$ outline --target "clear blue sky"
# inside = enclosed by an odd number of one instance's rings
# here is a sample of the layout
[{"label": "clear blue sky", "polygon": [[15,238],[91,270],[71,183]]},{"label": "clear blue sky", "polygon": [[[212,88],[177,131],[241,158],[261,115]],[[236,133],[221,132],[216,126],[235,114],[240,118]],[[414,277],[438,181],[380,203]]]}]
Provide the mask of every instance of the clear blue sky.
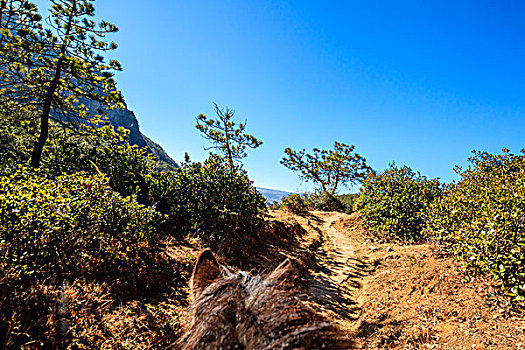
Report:
[{"label": "clear blue sky", "polygon": [[356,149],[377,170],[384,170],[393,159],[399,164],[406,164],[428,176],[450,181],[456,178],[452,169],[456,164],[465,165],[472,149],[497,152],[504,146],[516,153],[525,147],[525,1],[342,1],[198,0],[186,1],[164,0],[100,0],[95,3],[98,17],[117,24],[121,31],[112,37],[119,45],[119,49],[111,55],[122,63],[124,70],[117,78],[128,105],[136,114],[144,133],[162,145],[171,156],[179,161],[187,151],[194,160],[203,160],[207,153],[203,149],[207,144],[195,128],[195,117],[201,112],[213,117],[213,102],[235,109],[239,121],[248,120],[247,130],[265,142],[260,148],[249,153],[244,165],[257,186],[295,191],[309,189],[296,175],[279,164],[285,148],[330,148],[335,140],[356,145]]}]

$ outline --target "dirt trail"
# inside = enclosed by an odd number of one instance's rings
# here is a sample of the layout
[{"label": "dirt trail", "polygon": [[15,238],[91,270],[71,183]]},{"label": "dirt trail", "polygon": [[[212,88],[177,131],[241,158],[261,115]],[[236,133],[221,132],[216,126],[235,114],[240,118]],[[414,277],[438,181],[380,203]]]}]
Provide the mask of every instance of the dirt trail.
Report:
[{"label": "dirt trail", "polygon": [[315,222],[314,226],[321,230],[321,234],[324,242],[318,251],[314,265],[310,271],[309,286],[311,294],[317,303],[327,312],[337,314],[339,321],[347,328],[351,328],[352,322],[360,317],[360,309],[355,300],[358,292],[362,285],[362,280],[371,270],[368,258],[362,252],[361,243],[334,227],[335,222],[344,214],[334,213],[314,213],[320,220]]},{"label": "dirt trail", "polygon": [[361,311],[360,306],[357,302],[361,292],[364,278],[374,270],[374,263],[368,257],[368,249],[365,245],[365,238],[357,230],[350,236],[336,224],[349,219],[347,214],[331,212],[321,212],[315,211],[304,217],[294,216],[295,220],[308,231],[315,231],[320,237],[321,245],[315,250],[315,257],[308,268],[307,281],[308,292],[315,307],[326,313],[342,327],[352,331],[356,329]]},{"label": "dirt trail", "polygon": [[514,312],[499,293],[499,289],[490,278],[481,278],[467,282],[459,272],[459,263],[440,255],[438,250],[428,244],[408,245],[385,243],[368,235],[363,228],[358,214],[348,215],[339,213],[313,212],[307,216],[301,217],[281,212],[278,216],[296,221],[312,235],[319,237],[321,242],[312,252],[314,259],[310,262],[307,274],[307,286],[312,306],[326,313],[354,336],[360,349],[525,349],[525,316],[520,312]]}]

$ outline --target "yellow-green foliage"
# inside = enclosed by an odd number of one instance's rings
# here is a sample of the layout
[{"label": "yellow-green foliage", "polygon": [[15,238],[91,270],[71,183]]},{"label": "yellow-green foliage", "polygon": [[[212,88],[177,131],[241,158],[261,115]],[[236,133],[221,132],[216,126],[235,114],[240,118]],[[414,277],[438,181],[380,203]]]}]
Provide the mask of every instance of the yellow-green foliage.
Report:
[{"label": "yellow-green foliage", "polygon": [[139,204],[134,197],[123,197],[111,190],[107,177],[103,175],[95,176],[79,173],[48,179],[21,166],[14,174],[0,178],[0,258],[2,274],[19,280],[46,275],[57,278],[82,274],[103,273],[110,268],[119,269],[140,263],[141,243],[147,241],[161,219],[160,213]]},{"label": "yellow-green foliage", "polygon": [[[123,129],[116,131],[108,122],[104,125],[94,120],[91,124],[79,125],[77,132],[62,128],[52,123],[50,130],[50,136],[42,156],[41,168],[45,170],[45,177],[54,178],[63,174],[70,174],[81,171],[94,175],[102,173],[107,174],[112,189],[124,196],[135,194],[141,204],[150,204],[148,182],[155,165],[145,152],[136,146],[130,146],[127,141],[128,130]],[[29,122],[30,117],[19,115],[8,117],[0,114],[0,175],[9,175],[19,164],[28,165],[32,146],[36,137],[34,123]]]},{"label": "yellow-green foliage", "polygon": [[340,201],[339,196],[332,195],[327,192],[318,191],[309,195],[305,195],[305,199],[308,207],[313,210],[330,211],[345,212],[346,208],[344,204]]},{"label": "yellow-green foliage", "polygon": [[168,235],[192,234],[230,258],[241,256],[260,244],[257,233],[265,207],[265,201],[242,169],[232,172],[221,157],[213,156],[202,163],[187,162],[176,171],[156,172],[150,159],[140,150],[127,144],[126,131],[115,132],[112,126],[98,124],[98,129],[80,125],[81,134],[52,126],[39,171],[26,168],[35,136],[33,123],[15,113],[12,118],[4,118],[0,113],[0,345],[9,348],[23,348],[25,343],[38,348],[73,348],[170,347],[180,330],[180,309],[185,298],[184,287],[191,260],[183,261],[167,247],[175,242]]},{"label": "yellow-green foliage", "polygon": [[342,195],[338,195],[336,196],[343,205],[345,209],[345,213],[350,214],[354,212],[355,203],[358,197],[358,194],[344,194]]},{"label": "yellow-green foliage", "polygon": [[[96,121],[92,121],[97,127],[86,125],[79,126],[82,134],[62,129],[52,124],[50,139],[44,152],[41,164],[42,176],[49,179],[55,179],[62,174],[72,174],[81,171],[88,175],[106,174],[110,188],[124,196],[136,195],[139,204],[154,205],[158,211],[168,215],[168,225],[163,227],[166,231],[184,234],[192,232],[199,235],[215,248],[219,250],[230,245],[232,239],[238,241],[251,238],[261,220],[261,215],[265,208],[265,198],[254,188],[245,171],[239,169],[232,173],[222,157],[212,156],[203,163],[192,162],[182,163],[181,168],[171,171],[157,172],[151,159],[147,157],[144,151],[127,143],[127,132],[122,130],[116,133],[111,125],[101,125]],[[27,164],[31,147],[24,148],[16,152],[18,145],[34,138],[34,132],[31,125],[18,119],[4,119],[0,122],[0,138],[7,141],[0,148],[14,152],[0,155],[0,175],[4,174],[8,175],[20,163]]]},{"label": "yellow-green foliage", "polygon": [[348,203],[343,203],[341,199],[347,199],[349,195],[332,195],[327,192],[317,191],[312,193],[296,194],[291,194],[282,198],[280,206],[298,214],[302,214],[309,210],[332,211],[352,213],[352,205],[348,206]]},{"label": "yellow-green foliage", "polygon": [[406,166],[399,168],[393,163],[382,173],[369,175],[365,180],[361,188],[356,204],[356,208],[363,216],[365,227],[372,233],[409,240],[416,240],[421,238],[421,231],[425,225],[424,215],[426,209],[433,200],[441,195],[441,185],[437,179],[430,180]]},{"label": "yellow-green foliage", "polygon": [[[31,343],[40,348],[52,348],[60,335],[60,325],[56,318],[66,317],[65,312],[75,312],[68,339],[81,339],[88,340],[86,344],[96,344],[99,340],[89,338],[100,324],[100,320],[91,323],[90,329],[80,329],[75,322],[84,323],[94,317],[101,317],[97,310],[101,298],[117,305],[125,297],[138,298],[143,293],[154,293],[159,287],[142,270],[164,278],[164,286],[174,286],[176,279],[180,279],[180,270],[176,265],[164,266],[162,260],[156,258],[157,229],[164,219],[159,213],[138,203],[135,196],[123,197],[111,189],[108,178],[104,175],[92,175],[82,172],[53,178],[43,171],[35,171],[19,166],[11,175],[0,177],[0,311],[0,343],[7,348],[23,348],[23,344]],[[108,291],[102,296],[81,292],[77,295],[86,309],[71,309],[66,301],[58,308],[60,285],[69,283],[96,289],[100,287]],[[163,318],[154,321],[162,324]]]},{"label": "yellow-green foliage", "polygon": [[30,156],[32,146],[33,148],[34,139],[30,135],[29,129],[31,129],[29,121],[26,121],[27,117],[20,115],[20,117],[16,119],[8,116],[0,112],[0,176],[11,173],[15,169],[17,168],[17,164],[24,164],[28,163]]},{"label": "yellow-green foliage", "polygon": [[189,161],[182,163],[180,168],[174,171],[157,173],[152,176],[151,195],[156,207],[159,211],[168,215],[169,230],[185,234],[192,232],[203,238],[211,247],[222,252],[238,254],[238,250],[234,252],[230,250],[239,247],[248,248],[256,236],[257,230],[262,218],[261,214],[266,210],[266,199],[256,190],[245,171],[239,170],[232,173],[228,162],[220,156],[212,155],[203,163]]},{"label": "yellow-green foliage", "polygon": [[141,204],[149,204],[148,179],[154,170],[154,162],[147,156],[145,151],[128,144],[127,139],[128,131],[121,128],[117,133],[112,126],[106,123],[106,125],[93,127],[82,125],[81,128],[84,135],[80,135],[68,130],[60,130],[55,127],[42,157],[42,167],[46,169],[48,174],[55,176],[65,173],[70,174],[80,171],[84,171],[91,174],[105,173],[108,177],[112,188],[124,196],[135,194]]},{"label": "yellow-green foliage", "polygon": [[281,206],[296,214],[302,214],[307,212],[308,208],[308,206],[306,201],[304,197],[299,194],[298,194],[293,193],[287,196],[286,196],[281,199]]},{"label": "yellow-green foliage", "polygon": [[461,176],[461,181],[451,186],[442,199],[433,205],[430,212],[427,231],[433,234],[465,263],[467,273],[491,272],[498,279],[502,281],[506,292],[517,300],[525,300],[525,155],[512,155],[505,149],[502,155],[494,155],[483,152],[476,152],[469,160],[472,164],[466,171],[456,170]]}]

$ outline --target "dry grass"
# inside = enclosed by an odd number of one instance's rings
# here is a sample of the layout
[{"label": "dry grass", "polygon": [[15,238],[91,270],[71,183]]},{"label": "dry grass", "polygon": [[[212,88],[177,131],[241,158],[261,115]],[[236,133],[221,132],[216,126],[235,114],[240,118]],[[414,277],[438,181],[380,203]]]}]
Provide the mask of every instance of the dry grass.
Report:
[{"label": "dry grass", "polygon": [[504,296],[500,295],[499,289],[490,278],[481,278],[466,282],[458,271],[459,265],[450,259],[437,256],[433,247],[426,245],[406,247],[393,245],[394,251],[387,253],[384,249],[374,255],[381,259],[381,264],[374,275],[367,280],[361,298],[363,312],[358,334],[367,348],[417,349],[421,347],[435,349],[525,349],[525,319],[513,311]]},{"label": "dry grass", "polygon": [[[339,215],[333,227],[345,233],[353,243],[352,249],[358,258],[374,267],[366,277],[362,277],[351,297],[358,308],[359,316],[357,320],[351,320],[351,329],[362,349],[525,349],[525,317],[516,308],[512,308],[490,278],[480,278],[467,282],[458,271],[461,266],[431,245],[405,245],[379,242],[367,234],[360,224],[359,215]],[[187,298],[187,282],[196,252],[201,248],[198,241],[173,241],[166,241],[151,251],[151,263],[130,274],[120,275],[116,278],[78,278],[69,282],[46,280],[36,284],[15,290],[6,283],[8,276],[0,276],[0,316],[4,325],[0,334],[0,348],[25,349],[51,348],[92,349],[126,349],[171,348],[185,328]],[[279,211],[270,212],[273,219],[259,237],[261,245],[249,259],[241,260],[226,256],[223,260],[245,270],[263,273],[270,271],[288,256],[304,267],[302,276],[306,276],[324,240],[315,217],[299,217]],[[332,214],[315,213],[319,219],[330,219]]]},{"label": "dry grass", "polygon": [[368,260],[378,263],[374,273],[364,279],[362,288],[356,298],[361,307],[361,316],[356,324],[356,336],[364,349],[525,349],[525,315],[516,307],[511,307],[506,297],[501,294],[500,289],[490,277],[481,277],[468,282],[460,272],[461,265],[450,257],[444,256],[436,246],[427,244],[415,245],[407,245],[388,243],[381,243],[366,235],[366,231],[359,225],[360,218],[355,214],[336,222],[335,226],[361,241],[361,253],[367,255]]},{"label": "dry grass", "polygon": [[0,279],[0,306],[3,322],[7,326],[0,336],[0,347],[9,349],[58,348],[83,349],[134,349],[167,348],[177,340],[184,326],[183,312],[187,304],[186,283],[193,263],[195,248],[186,243],[168,240],[151,250],[151,265],[114,277],[94,276],[77,278],[70,282],[44,281],[26,287],[11,288]]}]

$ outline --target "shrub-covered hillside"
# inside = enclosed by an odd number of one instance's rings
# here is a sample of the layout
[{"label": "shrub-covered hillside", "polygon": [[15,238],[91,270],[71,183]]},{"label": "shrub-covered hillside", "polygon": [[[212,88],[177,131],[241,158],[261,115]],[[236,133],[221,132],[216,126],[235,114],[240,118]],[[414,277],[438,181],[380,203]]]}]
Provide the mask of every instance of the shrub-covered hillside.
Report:
[{"label": "shrub-covered hillside", "polygon": [[427,234],[433,235],[435,239],[458,258],[465,262],[465,271],[470,274],[490,273],[501,282],[506,293],[517,301],[525,301],[525,156],[511,154],[505,148],[502,154],[494,155],[484,152],[474,152],[474,156],[469,159],[472,165],[467,170],[456,169],[461,176],[461,181],[451,186],[440,199],[432,204],[428,219]]},{"label": "shrub-covered hillside", "polygon": [[[85,0],[51,1],[50,18],[54,25],[51,30],[44,29],[38,8],[28,0],[1,2],[0,11],[0,347],[9,349],[32,348],[163,348],[171,346],[179,335],[183,323],[181,313],[187,299],[185,288],[194,249],[203,245],[210,246],[231,261],[249,254],[265,210],[265,201],[252,184],[239,161],[245,154],[240,139],[228,140],[228,147],[235,147],[234,158],[214,154],[202,163],[187,160],[178,167],[158,166],[145,148],[130,145],[130,131],[122,128],[115,130],[102,113],[124,105],[112,75],[121,67],[115,60],[105,64],[101,53],[116,48],[114,43],[103,40],[118,28],[109,22],[95,23],[93,1]],[[253,136],[243,133],[252,146],[261,144]],[[215,135],[216,123],[205,129]],[[235,122],[229,121],[228,127],[235,130]]]},{"label": "shrub-covered hillside", "polygon": [[[116,335],[102,335],[105,322],[95,321],[102,313],[100,303],[105,303],[105,312],[124,312],[120,303],[141,299],[162,298],[152,304],[161,309],[143,326],[154,329],[152,341],[169,342],[177,337],[180,327],[177,319],[185,299],[182,293],[190,261],[173,259],[164,248],[171,238],[181,239],[188,234],[219,252],[238,258],[240,253],[249,254],[245,243],[254,240],[266,203],[243,171],[231,172],[221,157],[215,156],[202,163],[187,161],[174,171],[156,171],[152,160],[143,151],[126,143],[126,133],[115,133],[110,125],[94,129],[84,128],[82,136],[52,124],[49,140],[39,169],[28,168],[30,149],[34,135],[31,122],[11,117],[2,117],[0,132],[2,152],[0,159],[0,273],[1,314],[0,335],[8,348],[16,348],[28,342],[35,342],[47,347],[54,343],[99,345],[106,341],[120,343]],[[67,290],[85,298],[81,305],[62,307],[57,303]],[[65,326],[60,319],[75,319],[75,325]]]},{"label": "shrub-covered hillside", "polygon": [[361,213],[365,225],[371,233],[388,238],[397,238],[403,240],[433,240],[444,251],[463,262],[463,270],[467,275],[475,276],[481,273],[492,274],[501,285],[504,292],[514,301],[523,301],[525,297],[525,232],[523,204],[525,200],[524,178],[525,170],[525,155],[512,155],[505,148],[502,154],[495,155],[484,152],[474,152],[474,156],[469,159],[472,165],[466,170],[456,169],[461,178],[459,182],[445,186],[440,184],[438,180],[429,180],[407,167],[398,168],[393,164],[382,173],[369,175],[365,180],[355,206]]}]

